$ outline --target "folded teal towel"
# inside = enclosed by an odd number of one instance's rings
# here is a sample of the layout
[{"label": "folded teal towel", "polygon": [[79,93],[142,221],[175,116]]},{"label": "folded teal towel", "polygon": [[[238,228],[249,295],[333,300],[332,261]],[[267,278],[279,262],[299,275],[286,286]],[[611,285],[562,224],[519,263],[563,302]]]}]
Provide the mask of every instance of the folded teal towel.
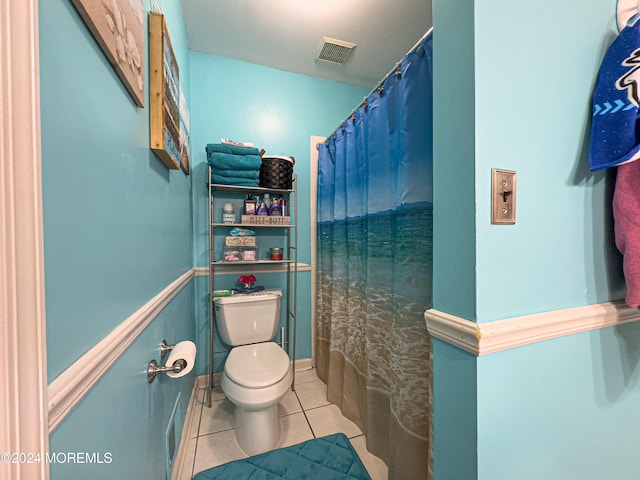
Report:
[{"label": "folded teal towel", "polygon": [[238,155],[223,153],[216,153],[209,155],[208,162],[213,168],[227,170],[259,170],[262,164],[261,156],[257,155]]},{"label": "folded teal towel", "polygon": [[252,148],[236,146],[228,144],[208,144],[206,147],[206,151],[208,156],[214,153],[222,153],[240,155],[259,155],[259,150],[256,148]]},{"label": "folded teal towel", "polygon": [[223,169],[213,168],[211,172],[219,176],[228,177],[242,178],[254,180],[259,180],[259,169],[253,170],[245,170],[227,169]]},{"label": "folded teal towel", "polygon": [[246,178],[238,177],[231,177],[223,176],[212,173],[212,183],[218,184],[229,185],[233,185],[253,187],[258,187],[259,183],[257,179],[255,180]]}]

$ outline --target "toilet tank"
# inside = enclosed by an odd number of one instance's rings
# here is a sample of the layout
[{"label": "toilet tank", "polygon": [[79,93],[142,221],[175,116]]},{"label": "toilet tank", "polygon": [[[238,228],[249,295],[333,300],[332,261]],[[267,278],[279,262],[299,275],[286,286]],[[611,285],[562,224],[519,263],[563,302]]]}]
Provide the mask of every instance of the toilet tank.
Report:
[{"label": "toilet tank", "polygon": [[281,290],[270,290],[249,294],[243,294],[214,298],[215,321],[221,338],[227,345],[235,346],[268,341],[274,338],[278,328],[280,316],[280,307],[282,294]]}]

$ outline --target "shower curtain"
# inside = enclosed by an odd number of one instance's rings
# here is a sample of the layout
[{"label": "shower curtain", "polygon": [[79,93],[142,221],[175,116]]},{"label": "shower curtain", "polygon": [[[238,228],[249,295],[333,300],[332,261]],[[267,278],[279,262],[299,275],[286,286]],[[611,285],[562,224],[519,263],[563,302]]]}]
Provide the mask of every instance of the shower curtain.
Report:
[{"label": "shower curtain", "polygon": [[389,468],[389,479],[431,479],[432,385],[431,343],[422,314],[431,305],[432,251],[432,36],[428,36],[402,59],[396,72],[387,77],[319,149],[318,172],[317,305],[316,361],[318,376],[328,384],[328,399],[340,407],[343,414],[354,421],[366,435],[368,449],[385,461]]}]

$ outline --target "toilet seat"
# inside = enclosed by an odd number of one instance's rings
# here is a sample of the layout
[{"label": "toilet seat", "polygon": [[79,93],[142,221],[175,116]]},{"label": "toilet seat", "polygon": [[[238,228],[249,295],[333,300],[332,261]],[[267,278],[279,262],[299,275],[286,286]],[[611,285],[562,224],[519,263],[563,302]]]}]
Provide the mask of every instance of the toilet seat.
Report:
[{"label": "toilet seat", "polygon": [[237,384],[246,388],[265,388],[275,384],[284,378],[289,371],[289,358],[287,354],[277,343],[270,342],[246,345],[233,348],[229,354],[225,363],[224,371],[228,378]]}]

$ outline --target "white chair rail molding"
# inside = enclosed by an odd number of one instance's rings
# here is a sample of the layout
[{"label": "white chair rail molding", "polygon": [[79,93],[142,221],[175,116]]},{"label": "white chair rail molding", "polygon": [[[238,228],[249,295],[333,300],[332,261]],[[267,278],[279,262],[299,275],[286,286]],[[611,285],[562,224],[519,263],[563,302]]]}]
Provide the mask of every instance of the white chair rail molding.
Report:
[{"label": "white chair rail molding", "polygon": [[627,306],[623,300],[618,300],[574,308],[565,309],[509,318],[485,323],[477,323],[434,309],[425,310],[424,316],[429,333],[433,336],[478,356],[484,355],[564,336],[607,327],[620,325],[640,320],[640,310]]}]

